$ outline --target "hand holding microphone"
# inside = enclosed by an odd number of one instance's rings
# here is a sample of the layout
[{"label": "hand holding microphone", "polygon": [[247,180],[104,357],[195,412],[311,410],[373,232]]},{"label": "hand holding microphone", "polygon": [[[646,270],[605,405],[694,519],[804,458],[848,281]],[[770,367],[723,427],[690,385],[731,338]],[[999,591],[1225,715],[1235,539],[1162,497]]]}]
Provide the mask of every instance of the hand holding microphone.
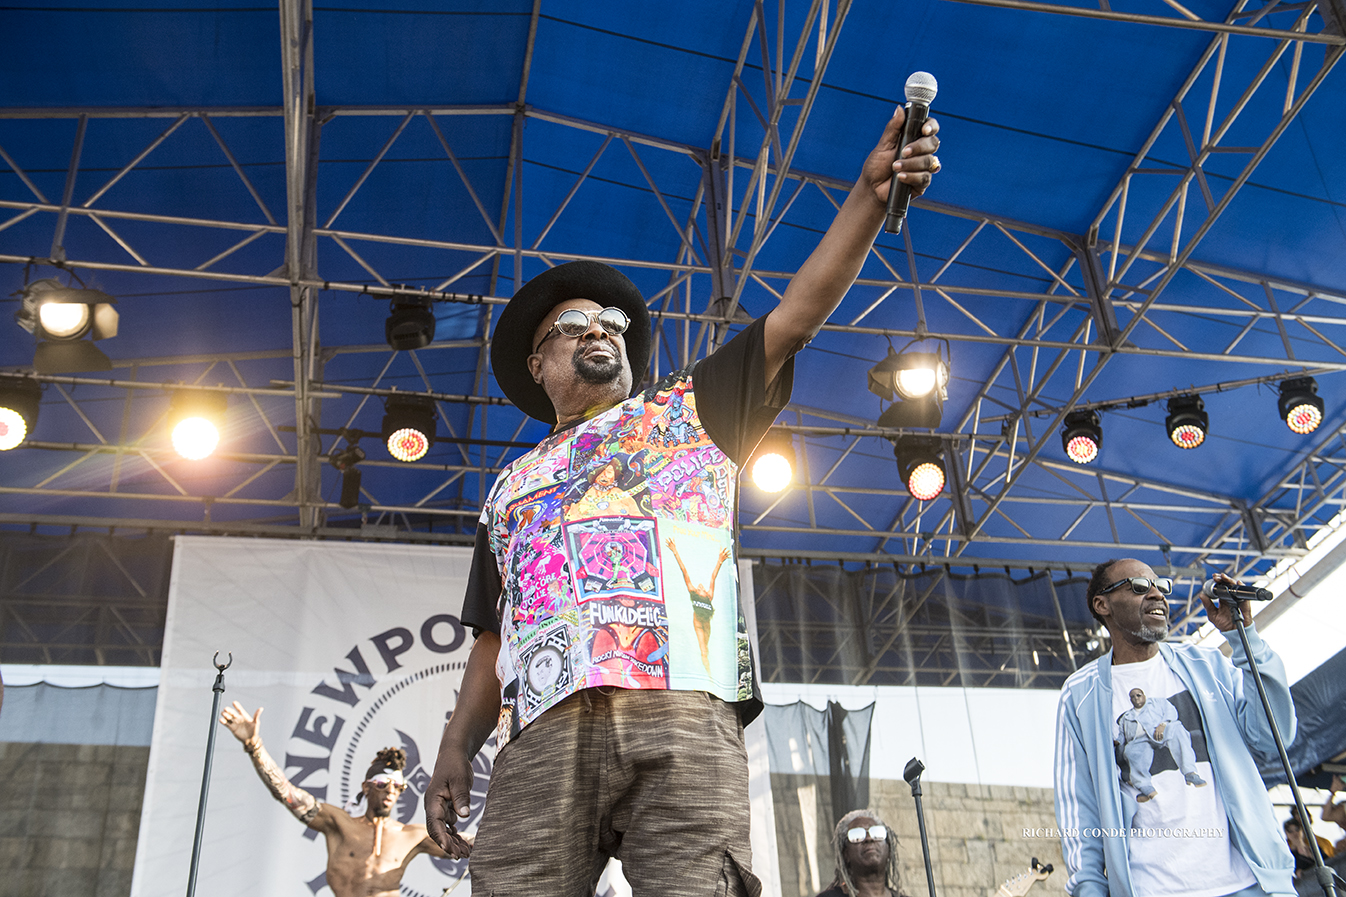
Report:
[{"label": "hand holding microphone", "polygon": [[[933,153],[939,142],[934,136],[938,129],[937,124],[927,136],[925,131],[930,105],[936,95],[938,87],[936,79],[930,73],[917,71],[908,78],[905,85],[905,95],[908,101],[905,106],[905,122],[898,148],[898,159],[903,165],[900,171],[893,173],[887,202],[884,229],[888,233],[900,233],[913,193],[913,186],[909,181],[899,180],[899,174],[925,170],[932,176],[940,170],[940,163]],[[923,136],[933,137],[935,146],[930,149],[929,161],[923,168],[907,168],[905,163],[909,159],[914,161],[918,153],[913,145],[911,154],[904,158],[902,151],[921,140]],[[914,192],[918,195],[924,191],[924,186]]]},{"label": "hand holding microphone", "polygon": [[1252,621],[1249,600],[1270,600],[1272,596],[1269,590],[1241,584],[1225,574],[1217,573],[1203,585],[1201,594],[1208,620],[1222,632],[1227,632],[1237,628],[1233,614],[1234,606],[1234,599],[1238,599],[1237,606],[1241,618],[1246,624]]},{"label": "hand holding microphone", "polygon": [[1202,591],[1205,596],[1216,599],[1237,599],[1268,601],[1273,597],[1271,592],[1266,589],[1239,583],[1222,574],[1216,574],[1216,579],[1208,580],[1203,586]]}]

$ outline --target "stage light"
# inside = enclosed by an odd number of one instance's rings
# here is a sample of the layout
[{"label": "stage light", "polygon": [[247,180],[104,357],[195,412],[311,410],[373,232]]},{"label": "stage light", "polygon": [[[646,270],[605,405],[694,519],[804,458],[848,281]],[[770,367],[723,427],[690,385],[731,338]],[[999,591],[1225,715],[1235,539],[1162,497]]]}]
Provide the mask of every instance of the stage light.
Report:
[{"label": "stage light", "polygon": [[436,426],[435,405],[432,399],[424,396],[393,394],[385,401],[385,415],[383,419],[382,432],[390,454],[399,461],[412,462],[420,459],[427,453],[435,437]]},{"label": "stage light", "polygon": [[945,472],[940,457],[941,441],[938,437],[920,436],[902,436],[894,441],[894,452],[900,475],[909,493],[920,501],[932,500],[940,494],[945,484]]},{"label": "stage light", "polygon": [[0,451],[6,451],[14,448],[24,441],[35,426],[39,409],[41,390],[37,382],[29,379],[2,379],[0,383]]},{"label": "stage light", "polygon": [[179,455],[188,460],[203,460],[214,452],[220,440],[220,429],[227,406],[227,396],[222,393],[197,390],[179,390],[173,394],[170,407],[169,422],[172,445]]},{"label": "stage light", "polygon": [[771,430],[755,450],[751,464],[751,477],[755,485],[764,492],[771,493],[780,492],[790,485],[793,478],[794,452],[790,435],[783,431]]},{"label": "stage light", "polygon": [[905,428],[937,428],[942,418],[942,404],[947,398],[947,387],[949,379],[949,366],[940,353],[905,351],[899,353],[890,348],[887,356],[867,372],[867,385],[869,390],[883,399],[893,402],[881,415],[877,425],[882,427]]},{"label": "stage light", "polygon": [[27,284],[22,293],[20,310],[16,315],[17,323],[38,338],[33,367],[39,373],[79,372],[111,369],[109,357],[89,341],[116,337],[120,318],[114,306],[116,300],[99,290],[71,288],[54,279],[43,279]]},{"label": "stage light", "polygon": [[1315,431],[1323,420],[1324,402],[1317,395],[1317,384],[1315,379],[1311,377],[1282,380],[1279,385],[1280,397],[1278,401],[1278,412],[1280,417],[1293,432],[1303,435]]},{"label": "stage light", "polygon": [[898,357],[898,366],[895,372],[895,391],[905,399],[924,398],[938,387],[942,397],[946,397],[949,374],[948,366],[936,353],[906,352]]},{"label": "stage light", "polygon": [[1185,395],[1169,399],[1167,404],[1168,412],[1165,423],[1166,430],[1171,441],[1181,449],[1194,449],[1204,443],[1208,430],[1208,416],[1204,409],[1204,403],[1199,395]]},{"label": "stage light", "polygon": [[398,297],[393,300],[391,313],[385,324],[385,335],[387,343],[395,350],[412,350],[422,348],[430,344],[435,337],[436,321],[430,309],[430,300],[425,297]]},{"label": "stage light", "polygon": [[1096,459],[1101,448],[1102,436],[1101,424],[1097,412],[1091,409],[1073,411],[1066,415],[1061,433],[1063,447],[1069,459],[1080,464],[1087,464]]},{"label": "stage light", "polygon": [[342,472],[342,488],[339,503],[341,507],[349,509],[357,506],[359,502],[362,474],[356,465],[366,457],[365,452],[357,445],[350,445],[345,449],[329,456],[329,462],[336,469]]}]

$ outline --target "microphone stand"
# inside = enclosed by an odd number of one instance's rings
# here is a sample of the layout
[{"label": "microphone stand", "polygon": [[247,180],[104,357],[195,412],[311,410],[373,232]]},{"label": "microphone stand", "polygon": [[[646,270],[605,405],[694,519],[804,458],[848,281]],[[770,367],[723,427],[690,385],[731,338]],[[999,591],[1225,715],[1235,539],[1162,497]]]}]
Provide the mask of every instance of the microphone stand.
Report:
[{"label": "microphone stand", "polygon": [[225,690],[224,681],[224,671],[232,665],[232,652],[224,665],[218,663],[218,651],[213,658],[213,664],[218,672],[212,688],[214,694],[202,782],[196,824],[195,834],[189,869],[189,878],[185,897],[193,897],[195,892],[204,824],[204,817],[210,782],[221,696]]},{"label": "microphone stand", "polygon": [[1341,883],[1342,892],[1346,894],[1346,882],[1326,866],[1310,824],[1310,818],[1301,796],[1284,743],[1273,714],[1270,703],[1248,640],[1239,601],[1231,596],[1218,599],[1223,603],[1227,602],[1252,673],[1263,709],[1279,755],[1304,831],[1306,841],[1311,849],[1314,862],[1316,879],[1326,897],[1334,897],[1333,878]]},{"label": "microphone stand", "polygon": [[926,767],[914,756],[905,767],[903,777],[911,787],[911,791],[915,802],[924,861],[930,897],[936,897],[927,832],[922,808],[920,776]]}]

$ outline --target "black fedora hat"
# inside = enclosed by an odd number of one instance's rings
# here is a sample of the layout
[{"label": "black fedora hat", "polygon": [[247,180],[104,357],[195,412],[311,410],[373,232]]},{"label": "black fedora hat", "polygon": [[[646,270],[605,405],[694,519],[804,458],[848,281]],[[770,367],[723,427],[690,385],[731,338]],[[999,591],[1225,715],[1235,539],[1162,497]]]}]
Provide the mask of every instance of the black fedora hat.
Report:
[{"label": "black fedora hat", "polygon": [[523,285],[505,306],[496,325],[491,347],[491,364],[496,381],[507,398],[531,417],[550,424],[556,424],[555,411],[542,386],[535,382],[528,368],[527,360],[532,353],[534,336],[542,321],[555,306],[570,299],[585,298],[607,307],[618,307],[631,319],[624,340],[634,388],[638,388],[648,364],[651,345],[650,316],[641,293],[631,280],[611,266],[594,261],[575,261],[554,267],[536,276]]}]

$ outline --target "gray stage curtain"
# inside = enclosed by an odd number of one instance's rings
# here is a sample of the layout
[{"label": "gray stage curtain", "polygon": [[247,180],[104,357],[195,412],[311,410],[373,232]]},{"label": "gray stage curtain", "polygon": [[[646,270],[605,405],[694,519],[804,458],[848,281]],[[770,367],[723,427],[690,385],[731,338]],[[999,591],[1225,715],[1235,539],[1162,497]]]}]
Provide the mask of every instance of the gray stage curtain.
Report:
[{"label": "gray stage curtain", "polygon": [[6,686],[3,707],[0,711],[0,742],[55,744],[105,745],[149,747],[151,738],[157,692],[155,687],[127,688],[103,684],[72,688],[40,683],[34,685]]},{"label": "gray stage curtain", "polygon": [[753,568],[762,680],[766,682],[890,685],[1059,688],[1068,674],[1100,652],[1084,597],[1089,571],[1063,573],[983,571],[968,576],[937,567],[903,573],[890,566],[849,570],[834,564],[787,564],[759,562]]},{"label": "gray stage curtain", "polygon": [[779,860],[783,894],[815,893],[833,879],[834,860],[830,839],[836,821],[848,811],[866,807],[869,801],[869,759],[871,723],[874,705],[849,712],[833,701],[823,711],[801,702],[783,706],[766,706],[764,714],[768,743]]}]

